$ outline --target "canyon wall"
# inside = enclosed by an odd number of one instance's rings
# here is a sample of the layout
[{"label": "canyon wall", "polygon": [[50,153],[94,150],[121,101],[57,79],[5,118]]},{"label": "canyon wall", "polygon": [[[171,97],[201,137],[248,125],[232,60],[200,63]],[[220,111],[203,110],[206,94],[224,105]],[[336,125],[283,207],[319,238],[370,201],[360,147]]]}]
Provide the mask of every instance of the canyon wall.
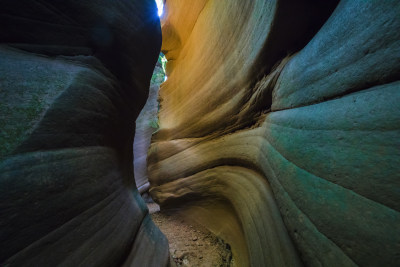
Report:
[{"label": "canyon wall", "polygon": [[147,97],[150,78],[161,47],[160,24],[155,3],[151,0],[92,1],[2,0],[0,15],[0,201],[0,266],[167,266],[169,261],[168,243],[165,237],[151,221],[145,204],[136,190],[132,165],[132,149],[135,121]]},{"label": "canyon wall", "polygon": [[164,72],[161,61],[161,57],[160,56],[154,69],[150,85],[148,98],[145,105],[136,120],[136,125],[133,149],[134,155],[134,160],[133,164],[136,187],[138,188],[139,193],[143,193],[149,191],[149,183],[147,173],[147,153],[151,140],[152,133],[156,132],[158,129],[158,93],[160,84],[164,81]]},{"label": "canyon wall", "polygon": [[179,208],[184,215],[205,225],[231,245],[237,266],[398,266],[400,262],[400,153],[400,108],[400,1],[364,1],[360,0],[322,1],[201,0],[189,1],[167,0],[162,23],[163,42],[162,49],[167,58],[167,81],[161,85],[159,119],[160,129],[153,137],[148,159],[148,168],[152,197],[164,208]]}]

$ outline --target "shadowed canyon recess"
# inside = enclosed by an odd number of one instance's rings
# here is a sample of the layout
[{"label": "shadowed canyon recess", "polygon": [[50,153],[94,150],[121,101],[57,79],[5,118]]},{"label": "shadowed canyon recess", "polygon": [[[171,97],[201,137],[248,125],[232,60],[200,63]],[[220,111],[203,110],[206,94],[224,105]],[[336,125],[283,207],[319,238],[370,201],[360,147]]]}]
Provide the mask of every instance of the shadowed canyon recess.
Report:
[{"label": "shadowed canyon recess", "polygon": [[[152,221],[141,193],[148,193],[161,208],[199,224],[229,245],[233,266],[400,266],[400,2],[396,0],[298,0],[192,0],[188,1],[166,0],[160,22],[154,0],[87,1],[33,0],[0,0],[0,203],[0,266],[174,266],[167,239]],[[166,81],[158,87],[149,87],[160,50],[166,56]],[[134,145],[135,122],[148,97],[148,102],[142,113],[148,115],[149,121],[138,119]]]}]

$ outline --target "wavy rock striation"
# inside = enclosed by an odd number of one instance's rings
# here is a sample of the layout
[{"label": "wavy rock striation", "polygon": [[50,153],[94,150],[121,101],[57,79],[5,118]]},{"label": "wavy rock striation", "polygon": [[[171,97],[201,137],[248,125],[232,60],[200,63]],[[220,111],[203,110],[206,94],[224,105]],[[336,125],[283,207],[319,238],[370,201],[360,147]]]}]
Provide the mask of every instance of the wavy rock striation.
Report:
[{"label": "wavy rock striation", "polygon": [[232,246],[234,258],[238,266],[398,266],[400,262],[400,192],[400,132],[400,80],[400,3],[396,1],[368,1],[348,0],[323,2],[279,0],[275,1],[206,0],[186,1],[168,0],[162,24],[163,38],[162,52],[167,56],[167,81],[161,85],[159,118],[160,130],[154,135],[148,158],[148,168],[152,197],[164,207],[178,207],[222,237]]},{"label": "wavy rock striation", "polygon": [[0,33],[0,130],[0,266],[167,266],[169,259],[167,240],[150,219],[146,206],[135,188],[132,165],[132,147],[135,119],[143,106],[148,93],[148,86],[161,44],[160,26],[153,0],[141,1],[128,0],[116,1],[41,1],[23,0],[19,1],[3,0],[1,4],[0,21],[2,29]]}]

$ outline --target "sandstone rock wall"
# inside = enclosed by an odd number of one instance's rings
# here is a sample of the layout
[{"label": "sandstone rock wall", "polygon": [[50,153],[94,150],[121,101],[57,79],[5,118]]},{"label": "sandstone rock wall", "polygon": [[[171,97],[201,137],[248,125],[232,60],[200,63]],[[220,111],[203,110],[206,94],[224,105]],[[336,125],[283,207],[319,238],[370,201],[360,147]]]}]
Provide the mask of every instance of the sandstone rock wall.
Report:
[{"label": "sandstone rock wall", "polygon": [[152,134],[158,130],[158,98],[159,86],[164,80],[164,76],[165,76],[160,57],[154,69],[150,85],[148,98],[145,105],[136,120],[135,135],[133,148],[134,154],[134,160],[133,165],[134,169],[135,183],[140,193],[147,192],[149,188],[149,184],[147,172],[147,154],[151,139]]},{"label": "sandstone rock wall", "polygon": [[0,266],[166,266],[169,260],[167,240],[150,219],[148,212],[135,187],[132,165],[132,146],[135,120],[146,100],[150,79],[161,45],[160,25],[154,1],[123,0],[119,1],[62,1],[2,0],[0,15],[0,138]]},{"label": "sandstone rock wall", "polygon": [[162,50],[167,58],[167,81],[160,87],[160,130],[154,135],[148,158],[152,197],[164,207],[180,207],[187,216],[199,221],[230,243],[237,266],[398,266],[400,262],[400,201],[400,156],[399,151],[400,101],[400,5],[398,1],[364,1],[352,0],[332,1],[236,1],[203,0],[189,1],[168,0],[162,24],[163,40]]}]

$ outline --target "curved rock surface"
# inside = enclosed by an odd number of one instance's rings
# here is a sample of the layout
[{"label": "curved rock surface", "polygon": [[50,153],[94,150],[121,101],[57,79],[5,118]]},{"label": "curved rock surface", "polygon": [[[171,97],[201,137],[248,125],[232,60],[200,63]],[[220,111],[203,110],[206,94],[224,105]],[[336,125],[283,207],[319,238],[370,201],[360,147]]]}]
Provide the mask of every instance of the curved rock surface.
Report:
[{"label": "curved rock surface", "polygon": [[135,188],[132,165],[132,146],[135,120],[146,100],[150,79],[161,45],[160,25],[154,1],[123,0],[119,1],[42,1],[23,0],[19,1],[1,0],[0,23],[2,29],[0,33],[0,101],[0,266],[167,266],[169,261],[167,240],[150,219],[146,206]]},{"label": "curved rock surface", "polygon": [[167,58],[167,81],[161,85],[159,118],[160,129],[153,137],[148,159],[152,197],[164,207],[178,207],[219,235],[232,246],[235,262],[240,266],[398,266],[400,262],[400,176],[400,108],[400,3],[396,1],[372,1],[348,0],[323,2],[279,0],[275,1],[205,0],[188,1],[168,0],[162,23],[163,41],[162,50]]}]

